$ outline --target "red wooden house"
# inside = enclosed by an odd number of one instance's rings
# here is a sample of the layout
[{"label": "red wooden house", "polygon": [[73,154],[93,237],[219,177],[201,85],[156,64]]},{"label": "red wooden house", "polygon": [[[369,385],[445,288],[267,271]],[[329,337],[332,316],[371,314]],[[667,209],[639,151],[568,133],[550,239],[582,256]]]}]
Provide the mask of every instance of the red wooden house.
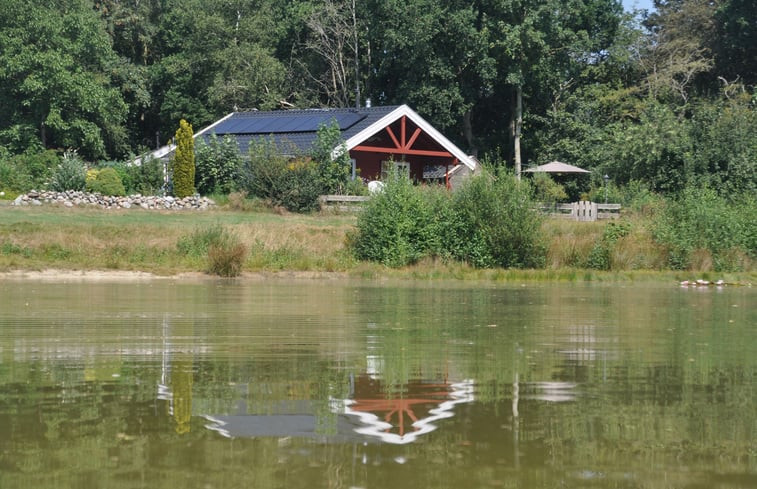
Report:
[{"label": "red wooden house", "polygon": [[[243,156],[248,154],[251,141],[267,139],[275,143],[282,152],[307,155],[316,139],[318,130],[322,125],[337,124],[353,164],[353,177],[368,181],[385,179],[393,172],[403,172],[416,182],[435,182],[453,186],[456,182],[477,169],[476,160],[460,149],[407,105],[356,108],[233,112],[195,134],[196,138],[206,139],[212,134],[234,137]],[[158,158],[168,157],[175,148],[168,146],[154,152],[152,156]],[[342,149],[334,148],[334,155]]]}]

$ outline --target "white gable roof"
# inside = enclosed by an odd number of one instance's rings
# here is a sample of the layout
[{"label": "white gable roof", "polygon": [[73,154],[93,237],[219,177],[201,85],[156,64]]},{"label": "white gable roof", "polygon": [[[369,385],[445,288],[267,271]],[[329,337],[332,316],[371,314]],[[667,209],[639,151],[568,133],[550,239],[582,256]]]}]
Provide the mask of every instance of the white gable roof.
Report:
[{"label": "white gable roof", "polygon": [[[476,167],[476,162],[471,156],[467,155],[407,105],[402,105],[369,126],[348,139],[346,142],[346,147],[348,151],[361,144],[369,138],[383,130],[389,125],[404,116],[409,119],[437,142],[447,151],[473,171]],[[337,147],[334,154],[338,154],[339,149]]]}]

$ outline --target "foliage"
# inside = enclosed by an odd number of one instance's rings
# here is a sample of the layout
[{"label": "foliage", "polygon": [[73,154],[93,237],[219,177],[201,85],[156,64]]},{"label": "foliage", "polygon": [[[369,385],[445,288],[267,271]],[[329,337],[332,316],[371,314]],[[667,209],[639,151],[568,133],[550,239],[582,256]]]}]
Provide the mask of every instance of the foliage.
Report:
[{"label": "foliage", "polygon": [[547,204],[552,204],[567,201],[568,196],[563,186],[556,182],[546,173],[535,173],[532,179],[532,183],[534,190],[534,199],[539,202]]},{"label": "foliage", "polygon": [[610,222],[605,227],[601,239],[595,244],[590,253],[587,260],[587,267],[599,270],[611,270],[611,257],[613,248],[619,239],[628,235],[631,231],[630,226],[627,222]]},{"label": "foliage", "polygon": [[176,197],[182,198],[194,195],[195,191],[195,158],[193,132],[191,124],[190,124],[182,118],[179,129],[175,132],[176,148],[173,163],[173,189]]},{"label": "foliage", "polygon": [[209,226],[196,228],[192,233],[186,236],[182,236],[177,243],[177,248],[180,253],[195,257],[206,255],[211,245],[221,243],[225,238],[226,229],[220,224],[215,224]]},{"label": "foliage", "polygon": [[196,153],[196,184],[198,192],[203,195],[214,193],[231,193],[236,187],[236,182],[242,162],[237,143],[235,139],[227,135],[219,139],[214,132],[206,142],[201,142]]},{"label": "foliage", "polygon": [[126,195],[126,191],[119,174],[115,168],[111,167],[107,167],[97,171],[92,180],[87,181],[86,189],[90,192],[94,192],[110,196],[122,196]]},{"label": "foliage", "polygon": [[244,190],[252,196],[266,200],[275,206],[281,206],[290,211],[299,212],[310,212],[318,209],[319,205],[318,198],[322,191],[322,187],[316,163],[309,158],[301,157],[289,157],[283,154],[287,152],[276,147],[274,143],[264,139],[251,143],[249,157],[242,165],[240,182]]},{"label": "foliage", "polygon": [[[503,159],[502,164],[512,165],[518,108],[522,104],[522,164],[558,159],[592,170],[595,175],[609,174],[617,188],[638,180],[652,191],[671,195],[686,185],[706,184],[723,195],[755,191],[756,48],[755,8],[749,0],[660,0],[655,11],[640,19],[625,13],[617,0],[512,0],[471,2],[432,0],[385,1],[313,0],[215,2],[142,0],[138,2],[66,0],[59,2],[3,0],[0,23],[0,176],[2,185],[25,189],[46,185],[57,162],[43,175],[13,158],[40,153],[47,148],[75,148],[89,161],[116,159],[167,142],[181,118],[202,128],[232,110],[348,106],[370,96],[376,105],[407,103],[471,155]],[[118,171],[128,192],[154,193],[163,183],[151,175],[131,176],[131,169],[108,163]],[[315,156],[327,191],[345,192],[344,165]],[[200,192],[228,191],[223,182],[201,182],[197,173]],[[586,191],[585,182],[563,184],[571,197]]]},{"label": "foliage", "polygon": [[356,233],[351,237],[351,246],[358,258],[380,262],[388,266],[396,267],[414,263],[425,257],[452,258],[469,263],[476,267],[511,267],[522,268],[543,266],[546,252],[540,233],[541,220],[534,210],[528,183],[517,182],[513,176],[502,174],[497,177],[487,176],[473,177],[452,195],[442,188],[426,187],[415,187],[404,177],[398,177],[387,184],[382,192],[373,196],[359,216]]},{"label": "foliage", "polygon": [[540,235],[541,217],[535,210],[532,198],[532,190],[527,181],[517,181],[514,176],[502,172],[492,175],[487,174],[471,178],[453,195],[453,206],[460,216],[459,227],[456,231],[457,244],[453,253],[457,258],[468,262],[478,267],[492,267],[537,268],[543,266],[546,254],[546,248]]},{"label": "foliage", "polygon": [[90,2],[79,0],[66,1],[61,5],[35,0],[28,2],[10,0],[3,3],[3,15],[0,21],[0,71],[0,110],[5,116],[0,123],[0,144],[8,144],[14,153],[40,148],[77,147],[83,156],[93,158],[105,156],[109,152],[122,152],[126,149],[123,123],[127,108],[111,74],[120,61],[111,48],[109,37]]},{"label": "foliage", "polygon": [[676,200],[668,201],[654,223],[654,237],[658,242],[667,247],[670,268],[682,270],[701,267],[704,263],[695,263],[696,254],[707,253],[712,259],[711,267],[718,271],[736,271],[745,268],[744,257],[755,259],[757,252],[757,207],[753,196],[745,196],[729,201],[719,195],[711,188],[689,186],[684,189]]},{"label": "foliage", "polygon": [[9,189],[24,192],[29,190],[45,188],[49,183],[53,173],[60,163],[60,158],[55,151],[50,150],[37,153],[27,153],[5,158],[0,158],[0,188]]},{"label": "foliage", "polygon": [[139,165],[133,164],[125,164],[125,169],[128,176],[128,182],[127,193],[138,193],[142,195],[154,195],[159,193],[163,187],[164,183],[164,171],[163,164],[160,160],[149,157],[147,158],[142,158]]},{"label": "foliage", "polygon": [[225,277],[234,277],[240,274],[248,253],[247,247],[241,241],[237,235],[219,223],[205,227],[199,227],[191,234],[180,238],[177,243],[177,248],[180,253],[196,258],[208,257],[208,272]]},{"label": "foliage", "polygon": [[230,234],[227,239],[220,243],[215,243],[211,245],[208,251],[209,272],[224,277],[235,277],[240,275],[246,259],[248,251],[246,246]]},{"label": "foliage", "polygon": [[398,175],[386,184],[382,192],[373,195],[359,215],[356,232],[352,237],[351,245],[358,259],[375,261],[391,267],[399,267],[414,263],[437,250],[439,237],[438,226],[431,203],[423,194],[423,190],[415,187],[406,176]]},{"label": "foliage", "polygon": [[86,181],[86,165],[76,152],[70,151],[63,154],[62,160],[53,173],[49,187],[53,190],[58,191],[65,191],[69,190],[78,191],[84,190]]},{"label": "foliage", "polygon": [[[329,124],[323,124],[319,126],[311,154],[316,166],[322,194],[344,194],[351,175],[351,165],[350,158],[341,136],[341,132],[337,123],[334,121]],[[332,159],[332,152],[336,149],[337,153],[336,157]]]}]

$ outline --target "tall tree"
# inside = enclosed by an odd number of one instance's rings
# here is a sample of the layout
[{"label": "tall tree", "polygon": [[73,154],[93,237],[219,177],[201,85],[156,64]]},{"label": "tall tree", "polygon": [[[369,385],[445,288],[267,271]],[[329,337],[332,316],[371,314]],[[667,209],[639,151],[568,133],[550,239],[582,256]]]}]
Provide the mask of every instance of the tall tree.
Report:
[{"label": "tall tree", "polygon": [[4,86],[0,94],[0,111],[5,115],[0,122],[0,144],[8,145],[17,152],[38,144],[48,148],[77,148],[81,155],[91,159],[123,154],[128,150],[127,140],[123,125],[126,113],[126,105],[113,76],[120,63],[112,50],[110,40],[99,17],[87,0],[66,0],[53,4],[39,0],[4,0],[0,20],[0,85]]},{"label": "tall tree", "polygon": [[712,48],[716,57],[716,67],[718,75],[723,77],[730,81],[739,80],[746,85],[757,85],[757,9],[753,0],[721,0],[715,14],[717,25],[717,37]]},{"label": "tall tree", "polygon": [[329,106],[346,107],[355,104],[359,91],[359,41],[356,5],[355,0],[325,0],[323,4],[317,5],[305,21],[309,31],[305,43],[305,48],[316,56],[320,69],[316,72],[304,65],[312,81]]},{"label": "tall tree", "polygon": [[645,86],[650,95],[661,100],[675,101],[684,106],[688,103],[697,80],[713,66],[712,54],[708,46],[709,40],[715,33],[714,15],[715,11],[714,3],[709,0],[674,0],[656,2],[657,11],[646,20],[646,25],[649,30],[646,46],[641,58],[641,65],[646,73]]},{"label": "tall tree", "polygon": [[182,119],[175,135],[176,147],[173,163],[173,175],[174,195],[179,198],[183,198],[195,194],[195,158],[193,132],[192,126],[186,120]]},{"label": "tall tree", "polygon": [[470,152],[476,152],[480,142],[475,125],[476,117],[474,111],[478,102],[491,95],[497,75],[495,64],[489,52],[490,32],[483,23],[487,14],[475,3],[461,1],[421,0],[410,2],[396,0],[386,1],[365,2],[364,21],[371,44],[370,85],[370,96],[380,104],[408,103],[439,127],[460,141],[465,141]]},{"label": "tall tree", "polygon": [[549,107],[544,105],[561,96],[563,91],[583,80],[585,69],[603,62],[619,26],[621,10],[620,3],[614,0],[541,0],[535,1],[513,0],[492,1],[490,6],[497,15],[492,17],[490,23],[495,40],[494,47],[500,70],[501,82],[499,96],[510,104],[508,112],[510,116],[509,133],[513,148],[512,154],[516,175],[520,174],[522,160],[521,149],[521,136],[523,124],[523,109],[530,102],[530,110],[536,114],[545,114]]}]

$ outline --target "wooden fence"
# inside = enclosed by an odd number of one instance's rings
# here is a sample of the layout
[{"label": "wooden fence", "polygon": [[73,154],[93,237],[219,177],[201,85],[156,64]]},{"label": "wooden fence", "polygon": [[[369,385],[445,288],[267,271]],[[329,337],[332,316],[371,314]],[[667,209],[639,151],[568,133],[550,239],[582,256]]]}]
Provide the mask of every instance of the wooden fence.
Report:
[{"label": "wooden fence", "polygon": [[[556,217],[581,221],[594,221],[604,219],[614,219],[620,216],[621,204],[605,204],[586,201],[580,201],[578,202],[549,205],[541,205],[537,208],[553,217]],[[333,195],[323,195],[319,197],[322,210],[327,210],[343,212],[356,212],[362,210],[362,204],[371,197],[365,196]]]},{"label": "wooden fence", "polygon": [[370,197],[366,196],[334,195],[321,195],[319,198],[322,210],[328,210],[344,212],[351,212],[360,211],[363,203],[367,201]]},{"label": "wooden fence", "polygon": [[552,216],[580,221],[595,221],[599,219],[614,219],[620,216],[621,204],[605,204],[586,201],[580,201],[578,202],[550,205],[543,205],[538,208]]}]

